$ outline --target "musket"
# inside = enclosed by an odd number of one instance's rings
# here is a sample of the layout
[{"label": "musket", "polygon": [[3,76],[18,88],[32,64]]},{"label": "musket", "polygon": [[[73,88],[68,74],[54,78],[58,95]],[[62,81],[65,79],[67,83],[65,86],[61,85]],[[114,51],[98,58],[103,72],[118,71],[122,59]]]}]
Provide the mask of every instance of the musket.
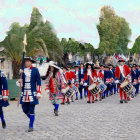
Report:
[{"label": "musket", "polygon": [[[27,34],[24,35],[23,46],[22,59],[22,63],[20,71],[21,76],[20,79],[22,79],[22,77],[24,66],[24,60],[26,49],[27,42],[26,35]],[[17,106],[19,107],[20,99],[21,93],[22,83],[20,83],[19,91],[18,98],[18,102]]]}]

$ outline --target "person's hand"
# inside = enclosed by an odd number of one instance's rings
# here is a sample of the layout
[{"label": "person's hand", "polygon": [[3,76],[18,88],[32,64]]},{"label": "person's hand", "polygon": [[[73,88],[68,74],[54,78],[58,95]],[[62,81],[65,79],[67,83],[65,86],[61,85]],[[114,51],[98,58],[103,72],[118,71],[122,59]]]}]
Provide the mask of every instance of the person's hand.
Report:
[{"label": "person's hand", "polygon": [[40,95],[42,94],[38,92],[36,98],[36,99],[40,99],[42,95]]},{"label": "person's hand", "polygon": [[21,79],[18,80],[19,83],[23,83],[23,80]]},{"label": "person's hand", "polygon": [[36,99],[40,99],[40,96],[36,96]]}]

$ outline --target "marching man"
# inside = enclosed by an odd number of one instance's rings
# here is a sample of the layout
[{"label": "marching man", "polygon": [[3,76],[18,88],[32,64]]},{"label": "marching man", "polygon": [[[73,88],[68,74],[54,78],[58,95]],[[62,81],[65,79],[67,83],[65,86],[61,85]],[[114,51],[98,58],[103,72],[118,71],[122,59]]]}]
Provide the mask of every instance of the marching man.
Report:
[{"label": "marching man", "polygon": [[125,63],[125,60],[121,59],[117,62],[119,62],[119,66],[116,67],[115,74],[115,80],[116,78],[115,84],[116,82],[119,86],[119,87],[120,99],[121,97],[120,103],[123,103],[123,95],[124,97],[124,102],[127,103],[127,93],[124,92],[120,87],[121,83],[125,80],[128,80],[129,81],[131,77],[131,72],[128,66],[123,64]]},{"label": "marching man", "polygon": [[[95,68],[97,74],[98,82],[102,83],[104,81],[104,77],[102,73],[100,71],[98,66],[93,67]],[[102,93],[99,93],[99,99],[101,102],[102,98]],[[97,99],[98,95],[96,95],[96,97],[95,101],[99,101]]]},{"label": "marching man", "polygon": [[6,77],[3,71],[0,70],[0,82],[1,80],[0,85],[0,116],[2,124],[3,129],[7,128],[6,127],[6,123],[4,118],[3,107],[7,107],[9,105],[8,100],[9,93],[8,88]]},{"label": "marching man", "polygon": [[49,92],[49,98],[54,106],[55,108],[54,107],[54,112],[55,116],[58,116],[59,102],[60,99],[63,99],[63,96],[61,92],[63,92],[65,89],[65,84],[62,73],[60,72],[60,68],[52,61],[50,61],[49,64],[49,69],[48,69],[46,77],[47,77],[46,82],[46,89],[45,89],[48,94]]},{"label": "marching man", "polygon": [[35,105],[39,104],[39,103],[38,99],[39,100],[41,96],[41,82],[40,75],[38,69],[32,66],[32,62],[36,62],[30,57],[26,57],[24,58],[25,62],[25,68],[23,69],[22,78],[17,81],[17,83],[18,87],[21,83],[22,87],[22,92],[20,102],[21,106],[22,104],[22,109],[25,114],[29,119],[30,120],[28,132],[32,132],[33,130],[33,126],[35,118]]},{"label": "marching man", "polygon": [[[88,87],[92,84],[97,82],[97,76],[96,72],[93,68],[91,63],[87,63],[86,66],[84,78],[85,81],[84,86],[87,86]],[[91,103],[91,93],[88,89],[88,99],[87,103]],[[92,103],[96,102],[94,101],[94,97],[92,94]]]},{"label": "marching man", "polygon": [[[70,87],[71,84],[70,75],[68,71],[67,67],[64,66],[63,69],[63,73],[62,71],[64,79],[65,81],[64,80],[65,84],[65,85],[69,85]],[[62,100],[62,103],[60,104],[65,105],[65,98],[67,98],[67,101],[66,101],[69,105],[70,103],[70,102],[69,98],[65,97],[65,94]]]},{"label": "marching man", "polygon": [[136,89],[135,96],[137,95],[139,91],[138,92],[139,86],[138,80],[139,76],[139,73],[137,69],[136,70],[136,65],[133,64],[131,72],[132,79],[132,83],[135,89]]}]

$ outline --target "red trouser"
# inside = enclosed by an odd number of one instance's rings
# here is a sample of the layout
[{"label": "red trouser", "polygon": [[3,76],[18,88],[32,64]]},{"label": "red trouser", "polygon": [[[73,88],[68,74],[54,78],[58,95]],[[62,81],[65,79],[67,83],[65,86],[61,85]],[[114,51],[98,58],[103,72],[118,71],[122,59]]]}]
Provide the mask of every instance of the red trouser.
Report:
[{"label": "red trouser", "polygon": [[[88,89],[88,101],[90,101],[91,99],[91,93]],[[92,101],[94,101],[94,96],[92,95]]]},{"label": "red trouser", "polygon": [[[64,94],[63,103],[65,103],[65,96]],[[69,98],[67,98],[67,102],[69,102]]]},{"label": "red trouser", "polygon": [[127,95],[119,86],[119,91],[121,100],[123,100],[123,95],[125,100],[127,99]]}]

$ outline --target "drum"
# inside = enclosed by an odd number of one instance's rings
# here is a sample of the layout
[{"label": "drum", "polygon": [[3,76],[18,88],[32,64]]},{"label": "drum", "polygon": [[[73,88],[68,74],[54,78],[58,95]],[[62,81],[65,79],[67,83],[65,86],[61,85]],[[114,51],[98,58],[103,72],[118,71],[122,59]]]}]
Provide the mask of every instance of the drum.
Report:
[{"label": "drum", "polygon": [[66,97],[67,96],[69,98],[71,98],[75,93],[75,92],[72,88],[71,89],[68,85],[65,90],[67,91],[64,93]]},{"label": "drum", "polygon": [[132,89],[130,91],[129,90],[127,94],[131,95],[134,94],[135,95],[136,90],[133,86]]},{"label": "drum", "polygon": [[75,92],[76,93],[79,91],[77,87],[74,85],[72,85],[72,88]]},{"label": "drum", "polygon": [[106,90],[107,86],[103,83],[99,84],[99,87],[101,91],[99,92],[102,93]]},{"label": "drum", "polygon": [[101,90],[98,86],[98,84],[97,86],[94,82],[94,84],[91,84],[88,88],[88,89],[94,96],[98,94],[98,92],[99,94]]},{"label": "drum", "polygon": [[135,89],[132,84],[127,81],[124,81],[120,86],[124,92],[126,92],[128,94],[134,94],[135,93]]}]

